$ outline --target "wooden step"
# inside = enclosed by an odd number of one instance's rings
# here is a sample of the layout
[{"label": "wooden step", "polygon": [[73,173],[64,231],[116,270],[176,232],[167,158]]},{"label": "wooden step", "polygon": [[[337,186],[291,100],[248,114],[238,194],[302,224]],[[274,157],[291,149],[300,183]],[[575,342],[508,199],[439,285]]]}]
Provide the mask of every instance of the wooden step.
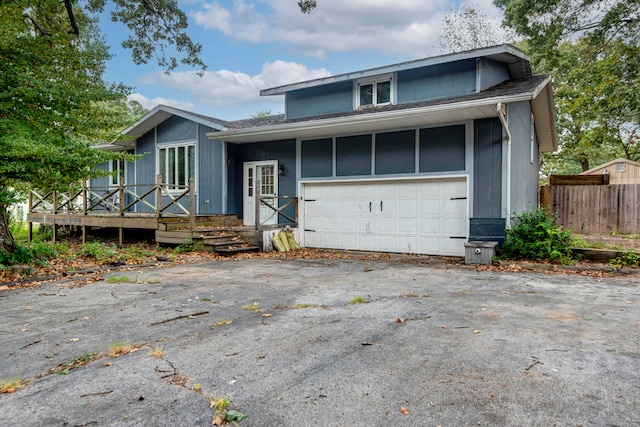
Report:
[{"label": "wooden step", "polygon": [[240,253],[244,253],[259,252],[260,248],[257,246],[246,246],[228,247],[229,246],[222,248],[218,248],[214,251],[224,256],[229,256]]},{"label": "wooden step", "polygon": [[226,247],[230,247],[246,245],[245,241],[241,239],[236,239],[238,240],[230,240],[208,241],[204,241],[203,244],[207,246],[213,246],[215,251],[219,248]]}]

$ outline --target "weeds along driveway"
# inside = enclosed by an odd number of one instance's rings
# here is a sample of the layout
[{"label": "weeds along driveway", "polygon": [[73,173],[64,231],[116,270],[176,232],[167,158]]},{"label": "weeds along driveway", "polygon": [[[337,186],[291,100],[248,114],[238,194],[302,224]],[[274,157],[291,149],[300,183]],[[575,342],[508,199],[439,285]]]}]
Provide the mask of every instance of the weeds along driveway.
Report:
[{"label": "weeds along driveway", "polygon": [[[69,281],[0,292],[0,378],[17,377],[27,382],[13,393],[0,395],[0,425],[59,426],[107,425],[112,426],[211,426],[216,410],[209,401],[228,396],[231,408],[248,415],[240,426],[378,426],[539,425],[640,425],[640,277],[599,278],[559,274],[505,273],[439,265],[419,265],[388,260],[249,260],[222,261],[111,273],[117,278],[74,287]],[[137,351],[115,358],[105,355],[115,342],[132,344]]]}]

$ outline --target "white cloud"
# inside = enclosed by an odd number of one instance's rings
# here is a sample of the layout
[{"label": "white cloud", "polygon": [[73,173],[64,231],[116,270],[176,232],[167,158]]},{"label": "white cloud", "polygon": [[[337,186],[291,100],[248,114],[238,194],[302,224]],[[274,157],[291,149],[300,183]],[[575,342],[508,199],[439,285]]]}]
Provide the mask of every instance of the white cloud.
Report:
[{"label": "white cloud", "polygon": [[[278,60],[273,62],[264,64],[260,73],[254,76],[241,72],[222,70],[207,72],[200,78],[195,71],[173,72],[169,74],[159,71],[139,77],[135,82],[140,86],[161,86],[164,91],[179,91],[192,98],[200,105],[205,105],[220,108],[231,108],[241,106],[262,108],[265,104],[274,104],[273,98],[268,100],[259,96],[259,90],[322,77],[329,76],[330,72],[324,68],[312,70],[302,64]],[[159,97],[149,101],[155,102]],[[178,108],[191,109],[183,106]],[[135,99],[142,103],[146,107],[140,99]],[[281,98],[277,102],[282,103]]]},{"label": "white cloud", "polygon": [[196,106],[191,102],[180,101],[166,98],[162,97],[158,97],[150,98],[145,96],[140,93],[131,93],[128,97],[128,101],[136,101],[140,103],[144,108],[150,110],[160,104],[170,106],[181,109],[188,110],[194,110]]},{"label": "white cloud", "polygon": [[[207,29],[220,32],[231,38],[245,42],[266,44],[271,43],[288,45],[293,51],[323,59],[331,52],[375,51],[413,58],[434,54],[438,36],[442,33],[442,17],[454,9],[451,1],[437,0],[430,2],[419,0],[320,0],[316,9],[309,15],[302,14],[293,0],[235,0],[231,1],[216,0],[202,3],[199,8],[191,12],[191,21]],[[499,23],[501,12],[488,0],[469,0]]]}]

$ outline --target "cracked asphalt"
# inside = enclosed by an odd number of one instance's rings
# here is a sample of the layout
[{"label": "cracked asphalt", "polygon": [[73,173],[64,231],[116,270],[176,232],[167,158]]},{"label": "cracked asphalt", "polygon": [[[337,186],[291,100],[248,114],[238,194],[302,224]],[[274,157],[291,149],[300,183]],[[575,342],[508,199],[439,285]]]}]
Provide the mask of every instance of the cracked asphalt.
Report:
[{"label": "cracked asphalt", "polygon": [[[0,395],[0,426],[211,426],[215,411],[209,400],[228,396],[230,407],[248,416],[239,426],[524,426],[638,426],[640,417],[640,276],[594,277],[575,275],[486,271],[429,261],[409,263],[393,260],[342,259],[279,260],[267,259],[232,260],[114,272],[99,281],[81,286],[67,280],[29,288],[0,290],[0,378],[18,377],[26,382],[13,393]],[[117,343],[133,344],[136,351],[114,358],[106,354]],[[361,296],[365,302],[349,304]]]}]

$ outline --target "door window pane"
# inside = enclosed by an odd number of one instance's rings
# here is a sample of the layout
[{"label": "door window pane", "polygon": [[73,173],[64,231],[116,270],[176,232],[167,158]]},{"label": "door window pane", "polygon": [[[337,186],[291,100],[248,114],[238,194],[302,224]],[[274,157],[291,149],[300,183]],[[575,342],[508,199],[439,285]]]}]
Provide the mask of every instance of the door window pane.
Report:
[{"label": "door window pane", "polygon": [[170,186],[170,188],[174,188],[174,184],[176,183],[175,169],[176,163],[176,158],[175,147],[173,147],[168,149],[168,165],[167,171],[168,175],[167,178],[167,182]]}]

